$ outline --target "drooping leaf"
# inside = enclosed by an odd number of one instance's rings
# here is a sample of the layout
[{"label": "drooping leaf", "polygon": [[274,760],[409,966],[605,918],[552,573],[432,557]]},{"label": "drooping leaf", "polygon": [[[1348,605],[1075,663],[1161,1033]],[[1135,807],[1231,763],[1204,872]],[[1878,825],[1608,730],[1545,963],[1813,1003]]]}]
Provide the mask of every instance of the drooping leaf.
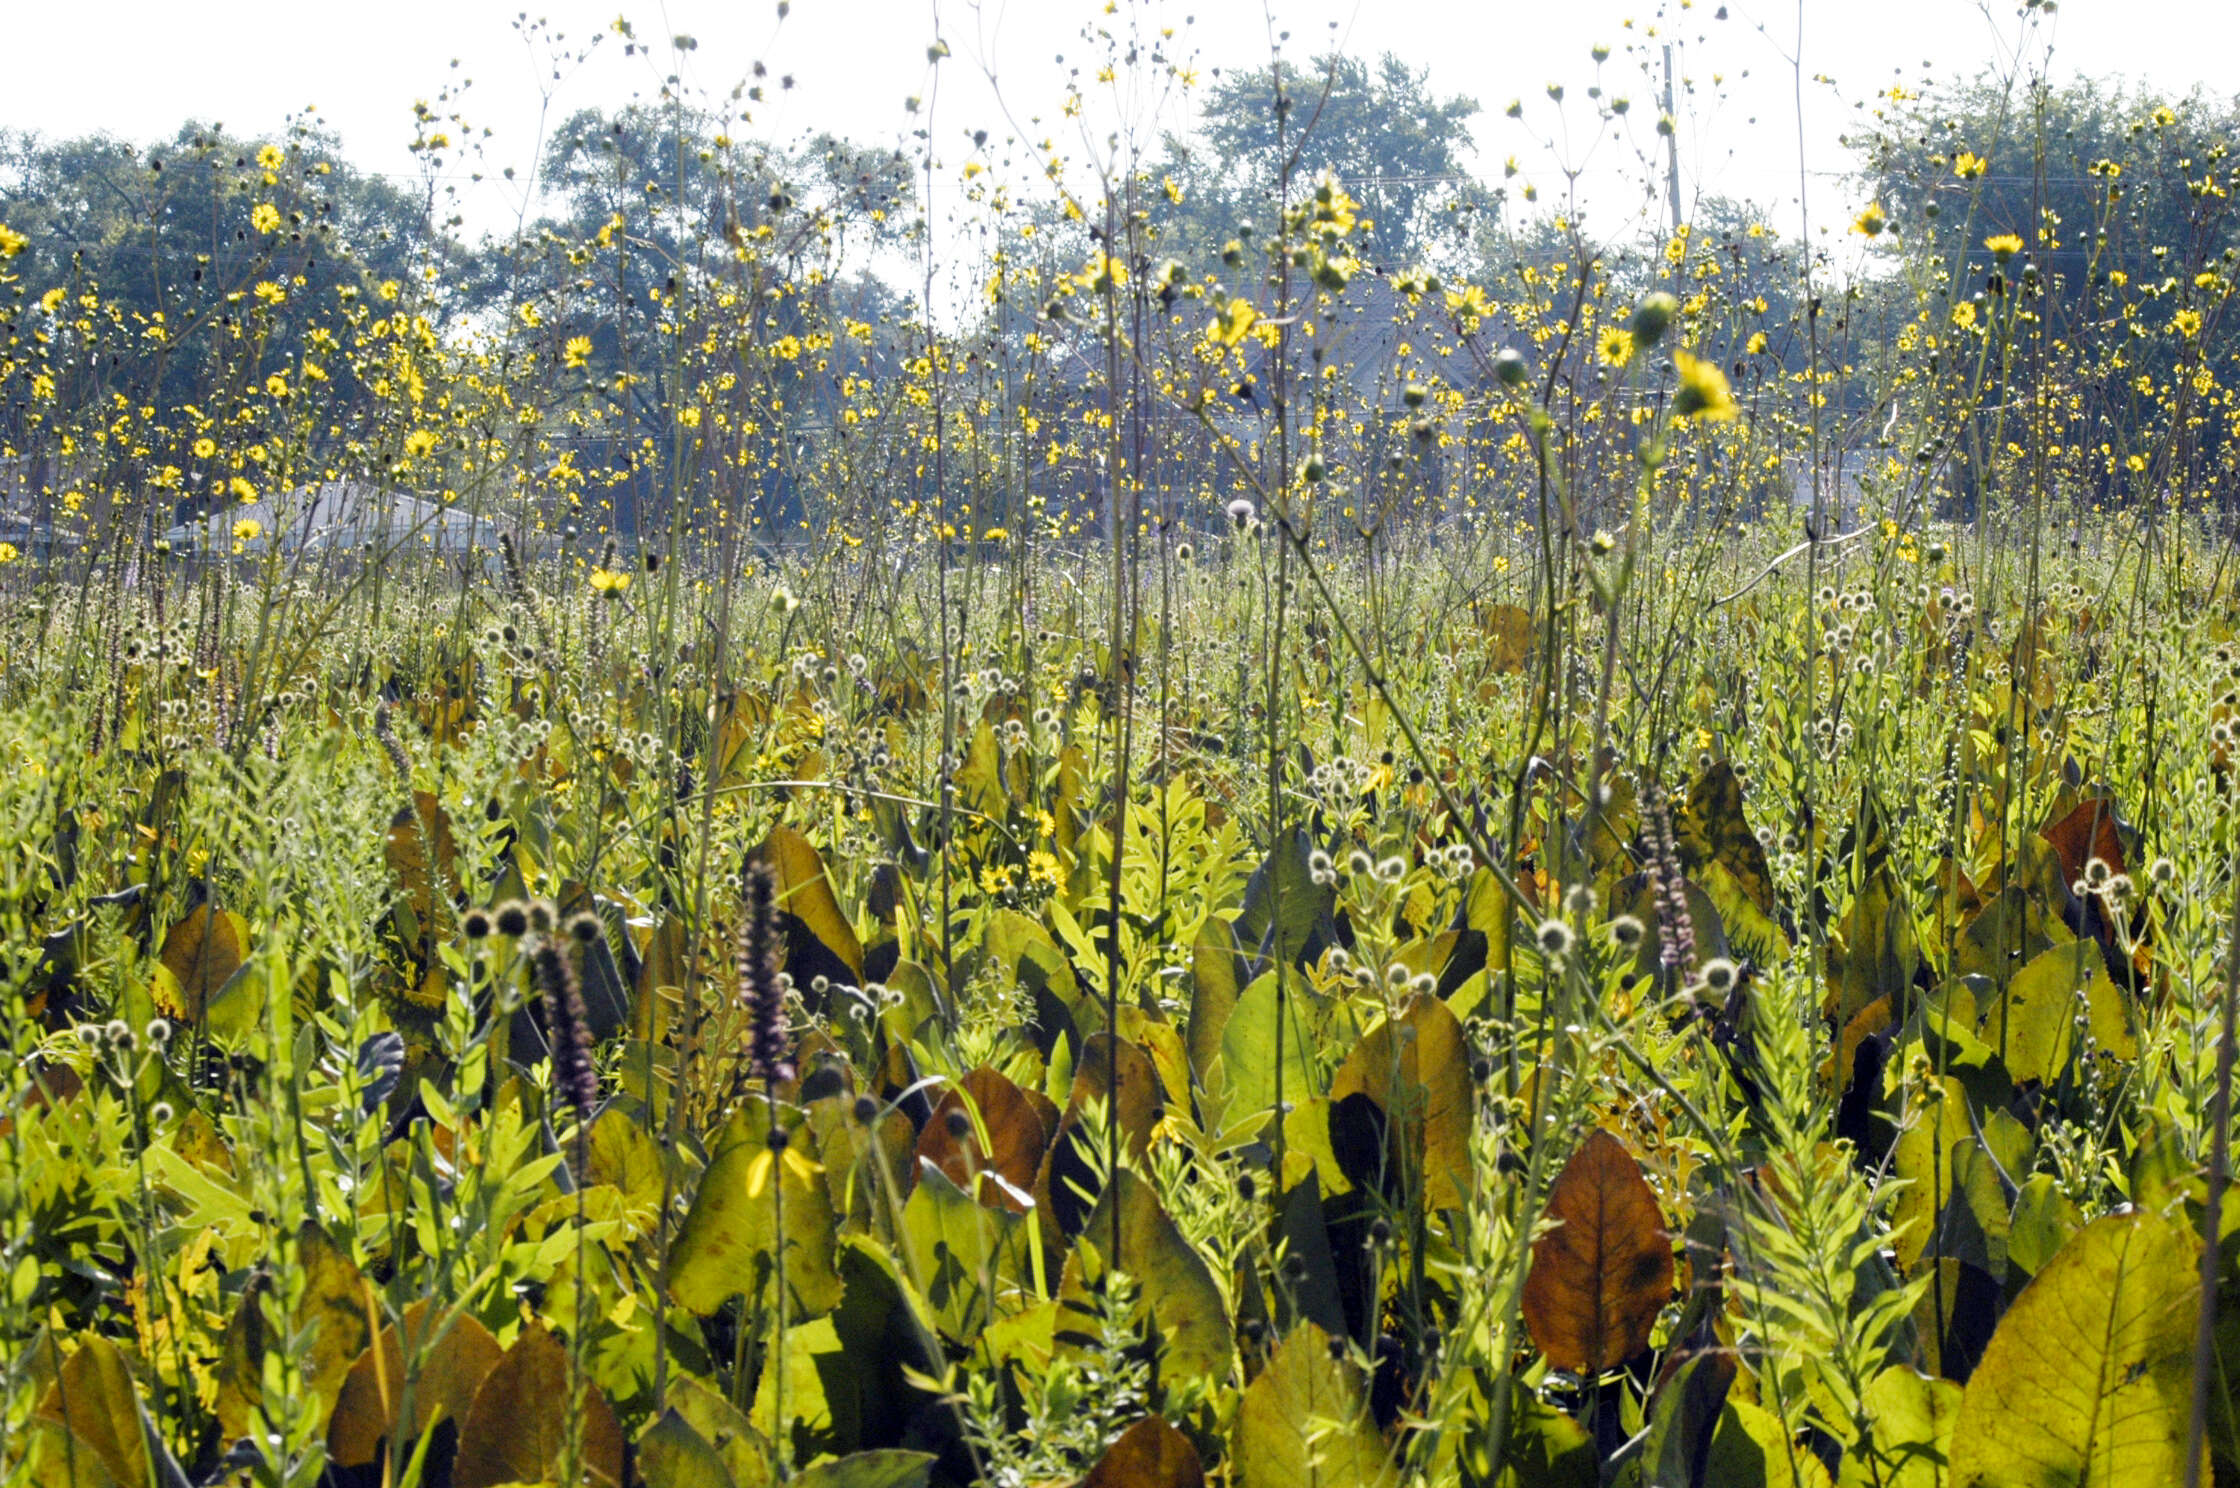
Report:
[{"label": "drooping leaf", "polygon": [[1690,785],[1687,802],[1672,824],[1683,865],[1691,877],[1701,877],[1701,870],[1713,863],[1724,869],[1738,890],[1762,915],[1773,915],[1777,903],[1764,849],[1744,815],[1741,785],[1730,762],[1720,759]]},{"label": "drooping leaf", "polygon": [[1233,927],[1239,942],[1264,965],[1280,960],[1295,965],[1310,964],[1335,936],[1331,913],[1335,903],[1335,887],[1315,882],[1311,864],[1312,847],[1303,827],[1286,827],[1248,881],[1244,900]]},{"label": "drooping leaf", "polygon": [[1920,959],[1917,935],[1905,892],[1885,858],[1867,873],[1842,923],[1840,937],[1831,939],[1826,950],[1829,1013],[1842,1027],[1877,1000],[1887,999],[1894,1018],[1904,1005]]},{"label": "drooping leaf", "polygon": [[569,1356],[566,1346],[542,1326],[531,1324],[486,1375],[461,1426],[452,1476],[453,1488],[496,1488],[500,1485],[563,1482],[570,1417],[577,1422],[582,1467],[588,1483],[621,1488],[625,1443],[614,1411],[596,1385],[582,1380],[580,1398],[571,1393]]},{"label": "drooping leaf", "polygon": [[1660,1383],[1650,1403],[1650,1420],[1641,1456],[1648,1480],[1672,1488],[1712,1488],[1708,1478],[1708,1459],[1713,1438],[1738,1371],[1737,1363],[1729,1353],[1707,1350],[1689,1355]]},{"label": "drooping leaf", "polygon": [[1597,1128],[1567,1164],[1550,1191],[1545,1217],[1560,1224],[1536,1240],[1523,1296],[1523,1317],[1533,1339],[1554,1367],[1592,1374],[1614,1366],[1646,1347],[1656,1317],[1673,1293],[1673,1248],[1657,1201],[1634,1159],[1616,1137]]},{"label": "drooping leaf", "polygon": [[1128,1428],[1108,1447],[1082,1483],[1080,1488],[1203,1488],[1204,1472],[1197,1451],[1190,1441],[1160,1416],[1147,1416]]},{"label": "drooping leaf", "polygon": [[2090,1488],[2140,1488],[2177,1483],[2183,1474],[2190,1396],[2190,1363],[2198,1290],[2198,1242],[2187,1229],[2154,1213],[2138,1210],[2101,1217],[2085,1227],[2048,1263],[2008,1310],[1965,1389],[1954,1428],[1951,1482],[1964,1488],[2034,1488],[2052,1482]]},{"label": "drooping leaf", "polygon": [[1368,1414],[1361,1378],[1350,1362],[1332,1358],[1330,1337],[1312,1322],[1295,1323],[1242,1397],[1231,1439],[1231,1453],[1242,1488],[1390,1488],[1399,1481],[1383,1441]]},{"label": "drooping leaf", "polygon": [[857,984],[863,980],[863,948],[854,928],[837,901],[823,859],[805,837],[791,828],[779,823],[747,857],[766,864],[775,878],[776,900],[787,935],[786,968],[805,989],[817,974]]}]

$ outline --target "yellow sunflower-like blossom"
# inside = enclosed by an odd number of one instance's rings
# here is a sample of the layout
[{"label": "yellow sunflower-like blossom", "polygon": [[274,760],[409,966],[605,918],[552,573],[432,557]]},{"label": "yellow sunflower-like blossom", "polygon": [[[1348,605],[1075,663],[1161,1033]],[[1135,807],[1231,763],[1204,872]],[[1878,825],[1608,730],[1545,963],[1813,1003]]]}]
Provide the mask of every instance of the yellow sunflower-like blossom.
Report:
[{"label": "yellow sunflower-like blossom", "polygon": [[1724,374],[1717,365],[1682,351],[1674,351],[1674,365],[1679,384],[1673,402],[1673,413],[1677,418],[1711,421],[1730,421],[1738,415],[1739,409]]},{"label": "yellow sunflower-like blossom", "polygon": [[1242,340],[1259,318],[1256,308],[1249,300],[1234,297],[1209,328],[1208,337],[1226,347],[1234,347]]}]

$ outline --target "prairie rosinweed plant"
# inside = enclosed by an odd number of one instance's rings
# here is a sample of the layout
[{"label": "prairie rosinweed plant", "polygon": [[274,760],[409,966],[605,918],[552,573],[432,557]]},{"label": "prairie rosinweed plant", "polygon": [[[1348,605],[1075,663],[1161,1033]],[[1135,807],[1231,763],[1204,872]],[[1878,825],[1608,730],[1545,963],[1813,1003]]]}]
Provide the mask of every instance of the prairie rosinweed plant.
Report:
[{"label": "prairie rosinweed plant", "polygon": [[[456,91],[412,118],[425,179],[411,193],[356,173],[308,115],[272,138],[24,144],[0,166],[0,1460],[12,1482],[2203,1483],[2240,1473],[2230,1195],[2240,662],[2231,278],[2235,117],[2207,97],[2168,100],[2042,77],[2041,5],[2023,8],[2003,71],[1861,108],[1844,253],[1732,202],[1654,196],[1682,122],[1626,102],[1666,95],[1660,47],[1591,52],[1595,78],[1481,118],[1401,65],[1279,50],[1204,63],[1141,5],[1095,21],[1058,97],[1005,103],[1027,122],[963,119],[931,42],[901,151],[764,126],[789,79],[752,65],[737,90],[701,92],[681,60],[655,100],[561,116],[514,230],[479,244],[450,218],[448,184],[486,164]],[[1646,216],[1584,196],[1585,162],[1637,151]],[[1466,130],[1522,137],[1500,180],[1473,179]],[[664,78],[695,42],[609,31]],[[567,76],[587,44],[520,22],[533,53]]]}]

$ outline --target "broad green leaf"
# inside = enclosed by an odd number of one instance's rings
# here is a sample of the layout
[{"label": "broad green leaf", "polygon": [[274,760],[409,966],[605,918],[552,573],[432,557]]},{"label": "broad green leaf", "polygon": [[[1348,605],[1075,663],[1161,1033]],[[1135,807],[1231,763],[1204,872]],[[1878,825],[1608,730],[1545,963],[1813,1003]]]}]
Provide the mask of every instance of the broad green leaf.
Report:
[{"label": "broad green leaf", "polygon": [[721,1455],[674,1407],[663,1414],[637,1441],[636,1469],[646,1488],[738,1488]]},{"label": "broad green leaf", "polygon": [[1790,1436],[1778,1417],[1758,1405],[1729,1396],[1711,1443],[1705,1488],[1831,1488],[1827,1470],[1806,1444]]},{"label": "broad green leaf", "polygon": [[1947,1488],[1954,1431],[1963,1390],[1950,1380],[1930,1377],[1903,1365],[1882,1370],[1867,1386],[1861,1398],[1870,1423],[1867,1440],[1840,1465],[1839,1488]]},{"label": "broad green leaf", "polygon": [[2034,1488],[2054,1483],[2088,1488],[2161,1488],[2182,1480],[2190,1402],[2190,1356],[2196,1315],[2198,1243],[2186,1228],[2152,1213],[2137,1210],[2103,1217],[2087,1225],[2048,1263],[2008,1310],[1964,1390],[1954,1434],[1952,1481],[1967,1488]]},{"label": "broad green leaf", "polygon": [[1023,1220],[1007,1211],[981,1205],[945,1177],[938,1168],[921,1163],[917,1184],[903,1208],[901,1241],[910,1261],[909,1271],[924,1286],[926,1299],[947,1335],[962,1342],[976,1336],[992,1317],[995,1291],[1002,1277],[1017,1273]]},{"label": "broad green leaf", "polygon": [[936,1458],[928,1453],[896,1449],[884,1449],[857,1453],[813,1466],[791,1479],[794,1488],[925,1488]]},{"label": "broad green leaf", "polygon": [[828,1190],[820,1174],[803,1174],[794,1161],[806,1162],[806,1136],[798,1110],[780,1106],[780,1118],[794,1138],[783,1157],[774,1157],[768,1142],[770,1115],[768,1102],[750,1098],[732,1113],[671,1248],[671,1295],[686,1309],[706,1317],[733,1295],[758,1295],[762,1287],[774,1284],[777,1228],[781,1210],[785,1237],[786,1281],[796,1318],[824,1312],[839,1301],[841,1286],[833,1265],[836,1227]]},{"label": "broad green leaf", "polygon": [[1271,971],[1255,979],[1245,990],[1228,1019],[1221,1038],[1221,1079],[1209,1094],[1208,1124],[1218,1129],[1272,1112],[1277,1098],[1278,1045],[1280,1041],[1282,1100],[1295,1106],[1322,1093],[1315,1072],[1315,1047],[1302,1011],[1310,995],[1297,974],[1287,975],[1282,999],[1284,1014],[1279,1040],[1277,974]]}]

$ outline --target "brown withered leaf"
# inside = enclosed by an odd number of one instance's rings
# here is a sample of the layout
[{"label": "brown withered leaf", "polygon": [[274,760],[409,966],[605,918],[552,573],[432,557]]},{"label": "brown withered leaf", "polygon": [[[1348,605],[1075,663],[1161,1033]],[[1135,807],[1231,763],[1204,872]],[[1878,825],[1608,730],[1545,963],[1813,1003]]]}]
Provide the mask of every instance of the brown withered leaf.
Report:
[{"label": "brown withered leaf", "polygon": [[1083,1482],[1082,1488],[1201,1488],[1205,1477],[1196,1449],[1185,1436],[1159,1416],[1148,1416],[1132,1425],[1112,1443]]},{"label": "brown withered leaf", "polygon": [[2038,835],[2052,846],[2060,861],[2067,882],[2074,883],[2084,876],[2085,864],[2093,857],[2101,858],[2116,873],[2127,873],[2122,827],[2114,800],[2101,798],[2083,800],[2068,813],[2041,830]]},{"label": "brown withered leaf", "polygon": [[[532,1326],[522,1334],[484,1379],[461,1427],[452,1477],[453,1488],[495,1488],[499,1484],[556,1482],[562,1478],[571,1400],[568,1353],[564,1345],[542,1326]],[[613,1409],[596,1385],[584,1382],[580,1403],[580,1445],[584,1472],[592,1485],[620,1485],[623,1471],[623,1436]]]},{"label": "brown withered leaf", "polygon": [[1672,1246],[1656,1198],[1624,1144],[1605,1130],[1594,1131],[1562,1170],[1550,1193],[1545,1217],[1561,1222],[1535,1243],[1523,1298],[1523,1316],[1532,1338],[1555,1368],[1592,1374],[1614,1366],[1646,1347],[1656,1316],[1672,1295],[1674,1272]]},{"label": "brown withered leaf", "polygon": [[426,1300],[408,1306],[402,1321],[403,1337],[413,1343],[417,1369],[408,1381],[398,1327],[383,1328],[378,1361],[373,1347],[360,1354],[347,1376],[328,1426],[329,1457],[340,1467],[361,1466],[375,1461],[380,1442],[404,1424],[403,1410],[409,1382],[411,1414],[404,1438],[409,1444],[440,1419],[464,1420],[481,1385],[504,1352],[485,1326],[465,1313],[452,1320],[440,1340],[433,1336],[437,1323]]},{"label": "brown withered leaf", "polygon": [[[969,1072],[943,1096],[919,1136],[915,1155],[939,1168],[957,1186],[991,1207],[998,1205],[1024,1214],[1051,1133],[1037,1107],[1013,1081],[994,1069],[983,1066]],[[960,1139],[950,1131],[952,1113],[978,1117],[978,1130],[968,1128]],[[975,1174],[990,1173],[1002,1179],[1002,1183],[976,1183]],[[979,1131],[985,1131],[986,1145],[981,1142]]]}]

